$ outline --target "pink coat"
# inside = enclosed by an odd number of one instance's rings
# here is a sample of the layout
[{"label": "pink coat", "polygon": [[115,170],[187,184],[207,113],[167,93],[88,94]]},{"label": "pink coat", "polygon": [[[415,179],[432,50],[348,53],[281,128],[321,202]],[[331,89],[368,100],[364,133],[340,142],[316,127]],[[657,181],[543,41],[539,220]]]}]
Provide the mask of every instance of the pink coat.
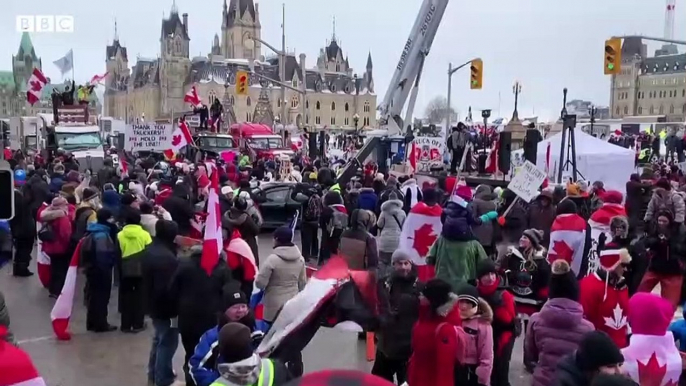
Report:
[{"label": "pink coat", "polygon": [[494,351],[493,332],[491,324],[493,320],[493,311],[486,301],[480,298],[479,301],[479,309],[477,315],[470,319],[462,319],[462,327],[457,327],[459,340],[465,349],[458,352],[458,362],[467,365],[477,365],[476,374],[480,385],[490,386],[490,381],[493,364]]}]

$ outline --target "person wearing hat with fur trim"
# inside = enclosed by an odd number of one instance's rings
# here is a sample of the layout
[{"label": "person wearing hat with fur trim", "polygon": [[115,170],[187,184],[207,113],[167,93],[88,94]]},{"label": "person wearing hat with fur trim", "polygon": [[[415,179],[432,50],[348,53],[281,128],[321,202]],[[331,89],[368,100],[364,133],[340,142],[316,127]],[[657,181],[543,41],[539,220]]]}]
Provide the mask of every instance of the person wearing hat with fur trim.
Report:
[{"label": "person wearing hat with fur trim", "polygon": [[610,375],[623,375],[622,366],[624,362],[624,357],[620,350],[610,337],[605,333],[601,331],[593,331],[584,335],[576,351],[564,357],[558,364],[552,386],[586,386],[592,384],[601,374]]},{"label": "person wearing hat with fur trim", "polygon": [[395,377],[399,385],[406,381],[407,363],[412,352],[411,342],[412,328],[418,318],[419,311],[420,293],[424,285],[418,280],[416,270],[411,261],[411,257],[404,250],[396,250],[392,255],[392,272],[387,276],[380,279],[377,284],[379,323],[376,333],[377,347],[376,359],[371,373],[393,382]]},{"label": "person wearing hat with fur trim", "polygon": [[469,386],[490,386],[490,382],[493,363],[493,332],[491,324],[493,320],[493,311],[486,301],[480,297],[477,288],[468,284],[464,284],[457,290],[457,305],[462,322],[462,326],[457,328],[458,334],[458,340],[465,346],[458,354],[458,363],[455,373],[455,384]]},{"label": "person wearing hat with fur trim", "polygon": [[463,349],[458,340],[455,328],[463,325],[458,304],[457,296],[452,290],[451,284],[441,279],[433,279],[427,282],[422,292],[419,309],[419,318],[412,331],[412,355],[408,363],[407,384],[414,386],[452,386],[457,385],[455,374],[458,352]]},{"label": "person wearing hat with fur trim", "polygon": [[649,234],[645,241],[645,245],[650,257],[648,269],[644,275],[638,289],[639,292],[651,292],[655,286],[659,283],[661,287],[661,296],[669,300],[675,308],[679,305],[683,280],[684,267],[686,258],[686,234],[682,225],[675,221],[670,211],[660,211],[656,216],[656,222],[652,224]]},{"label": "person wearing hat with fur trim", "polygon": [[598,268],[591,274],[580,280],[580,302],[584,311],[584,317],[593,324],[597,330],[607,333],[619,348],[626,347],[627,343],[628,326],[626,320],[629,304],[629,294],[624,275],[631,261],[631,256],[626,248],[622,248],[614,242],[610,242],[599,251]]},{"label": "person wearing hat with fur trim", "polygon": [[554,377],[556,366],[563,357],[575,351],[585,334],[595,330],[593,324],[583,318],[583,309],[579,301],[579,286],[577,278],[573,273],[568,262],[560,259],[553,262],[551,269],[552,273],[549,284],[549,299],[543,306],[541,311],[531,316],[525,337],[524,348],[525,363],[530,363],[534,365],[534,369],[532,386],[546,386],[550,384]]}]

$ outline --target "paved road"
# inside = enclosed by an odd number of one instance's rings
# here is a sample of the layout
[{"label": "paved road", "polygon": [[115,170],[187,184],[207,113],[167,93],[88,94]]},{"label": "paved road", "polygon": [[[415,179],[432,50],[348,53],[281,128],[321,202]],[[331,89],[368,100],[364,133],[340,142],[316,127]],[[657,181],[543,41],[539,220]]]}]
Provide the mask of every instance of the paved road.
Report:
[{"label": "paved road", "polygon": [[[60,342],[54,339],[51,327],[49,314],[54,302],[40,285],[37,277],[19,279],[11,276],[9,267],[5,267],[0,273],[0,289],[5,295],[10,312],[12,329],[22,348],[29,353],[49,386],[100,386],[145,385],[147,361],[151,336],[151,330],[135,335],[116,332],[104,334],[94,334],[86,331],[82,291],[77,291],[77,297],[71,322],[71,330],[74,335],[71,342]],[[356,334],[329,329],[321,329],[304,351],[305,371],[310,372],[326,368],[345,368],[369,371],[372,364],[365,359],[363,342],[358,342]],[[511,379],[513,386],[522,386],[530,384],[521,366],[522,342],[518,342],[512,362]],[[267,256],[273,244],[269,234],[263,234],[259,239],[260,255]],[[116,292],[112,293],[110,305],[110,322],[119,325]],[[182,374],[183,349],[180,344],[175,360],[177,373]],[[79,285],[83,286],[83,277],[79,277]],[[299,234],[295,239],[299,245]]]}]

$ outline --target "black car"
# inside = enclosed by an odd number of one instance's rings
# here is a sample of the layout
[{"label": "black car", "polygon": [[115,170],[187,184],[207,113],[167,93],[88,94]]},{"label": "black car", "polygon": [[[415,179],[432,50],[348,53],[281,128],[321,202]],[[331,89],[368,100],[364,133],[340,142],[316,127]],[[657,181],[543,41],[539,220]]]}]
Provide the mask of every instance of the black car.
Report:
[{"label": "black car", "polygon": [[299,216],[298,221],[301,221],[303,205],[309,197],[299,193],[295,195],[295,199],[291,197],[296,187],[296,183],[280,182],[269,182],[261,184],[252,190],[252,195],[258,206],[264,220],[262,228],[268,228],[273,229],[290,223],[298,210]]}]

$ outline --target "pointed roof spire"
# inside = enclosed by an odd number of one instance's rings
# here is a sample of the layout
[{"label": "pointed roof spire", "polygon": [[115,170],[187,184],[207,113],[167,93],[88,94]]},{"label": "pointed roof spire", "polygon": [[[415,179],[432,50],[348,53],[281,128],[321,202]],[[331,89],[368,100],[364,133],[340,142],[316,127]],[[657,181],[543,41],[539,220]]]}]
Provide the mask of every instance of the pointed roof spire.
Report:
[{"label": "pointed roof spire", "polygon": [[171,14],[178,14],[178,10],[176,2],[176,0],[173,0],[172,6],[171,9]]},{"label": "pointed roof spire", "polygon": [[371,69],[373,66],[372,61],[371,52],[369,52],[366,67],[367,69]]},{"label": "pointed roof spire", "polygon": [[114,37],[113,41],[119,41],[118,31],[117,22],[116,18],[115,17],[114,24]]},{"label": "pointed roof spire", "polygon": [[28,32],[23,32],[21,37],[20,46],[18,52],[16,56],[21,60],[23,60],[24,56],[29,55],[34,60],[38,59],[33,45],[30,36]]},{"label": "pointed roof spire", "polygon": [[334,14],[333,19],[333,28],[332,37],[332,41],[336,41],[336,18]]}]

